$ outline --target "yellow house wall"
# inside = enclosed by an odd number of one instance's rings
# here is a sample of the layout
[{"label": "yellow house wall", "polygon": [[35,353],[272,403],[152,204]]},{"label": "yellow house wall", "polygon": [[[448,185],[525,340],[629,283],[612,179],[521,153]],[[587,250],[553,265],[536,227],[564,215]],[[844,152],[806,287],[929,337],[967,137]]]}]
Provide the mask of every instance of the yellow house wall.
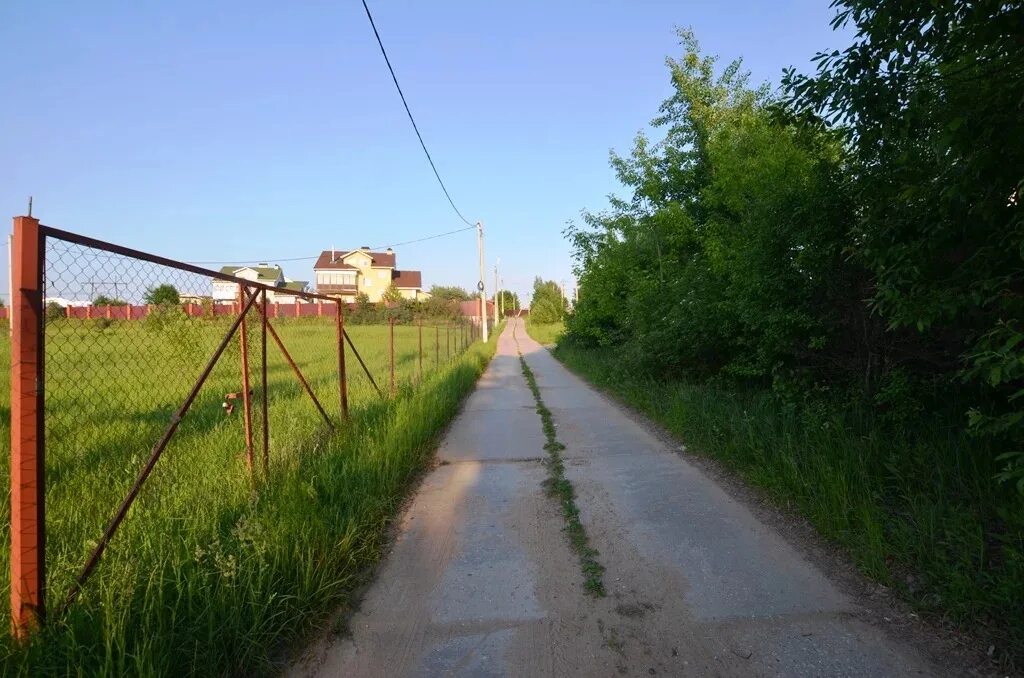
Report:
[{"label": "yellow house wall", "polygon": [[343,258],[342,261],[358,269],[357,282],[357,291],[366,294],[371,302],[379,302],[390,283],[392,272],[392,268],[372,268],[370,258],[361,252],[356,251]]}]

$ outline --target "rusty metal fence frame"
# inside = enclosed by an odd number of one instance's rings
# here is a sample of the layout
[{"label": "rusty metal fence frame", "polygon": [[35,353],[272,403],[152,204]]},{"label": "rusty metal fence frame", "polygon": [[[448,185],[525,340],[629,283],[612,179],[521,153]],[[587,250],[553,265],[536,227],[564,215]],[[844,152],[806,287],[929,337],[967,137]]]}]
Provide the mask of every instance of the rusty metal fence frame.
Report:
[{"label": "rusty metal fence frame", "polygon": [[[124,499],[118,507],[57,611],[60,615],[68,608],[100,561],[114,535],[206,381],[237,333],[240,341],[242,391],[240,395],[243,412],[246,468],[256,481],[256,454],[253,441],[252,385],[246,327],[251,313],[256,313],[261,339],[260,363],[262,448],[259,455],[264,479],[268,474],[270,461],[267,377],[267,336],[271,337],[327,426],[332,429],[349,417],[345,343],[378,395],[384,398],[396,395],[394,319],[388,321],[389,380],[386,394],[373,376],[345,328],[345,304],[339,298],[308,292],[293,292],[298,297],[336,305],[335,312],[339,394],[337,422],[330,417],[268,318],[267,293],[278,288],[44,225],[32,217],[15,217],[11,257],[11,573],[10,599],[12,631],[17,638],[26,638],[46,620],[45,503],[45,322],[46,240],[50,238],[238,285],[238,312],[186,397],[178,406]],[[475,324],[445,325],[446,359],[466,348],[480,336]],[[423,378],[423,321],[418,322],[417,380]],[[441,365],[441,326],[435,326],[435,368]]]}]

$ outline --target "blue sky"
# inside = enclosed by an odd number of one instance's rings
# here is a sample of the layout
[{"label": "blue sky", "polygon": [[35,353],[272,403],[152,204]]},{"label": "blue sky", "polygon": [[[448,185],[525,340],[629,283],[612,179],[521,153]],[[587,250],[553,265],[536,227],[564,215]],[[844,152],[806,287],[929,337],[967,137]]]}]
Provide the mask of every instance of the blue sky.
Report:
[{"label": "blue sky", "polygon": [[[43,223],[187,261],[267,261],[315,255],[322,249],[388,245],[461,227],[445,200],[415,139],[358,0],[286,2],[240,1],[111,2],[8,0],[0,5],[0,92],[0,202],[6,217],[24,213],[29,194]],[[560,231],[585,208],[600,210],[619,188],[607,163],[610,148],[625,152],[671,91],[663,59],[680,53],[673,27],[692,26],[706,51],[727,59],[742,56],[755,81],[778,83],[783,66],[808,70],[815,51],[846,46],[849,36],[831,32],[828,2],[663,2],[631,0],[580,3],[522,0],[516,3],[378,0],[369,3],[417,122],[456,204],[468,218],[486,223],[488,271],[497,256],[508,287],[524,293],[535,275],[571,281],[571,260]],[[467,233],[397,248],[399,267],[423,270],[424,284],[474,285],[477,278],[475,234]],[[311,262],[285,263],[290,278],[311,278]],[[7,288],[6,255],[1,279]]]}]

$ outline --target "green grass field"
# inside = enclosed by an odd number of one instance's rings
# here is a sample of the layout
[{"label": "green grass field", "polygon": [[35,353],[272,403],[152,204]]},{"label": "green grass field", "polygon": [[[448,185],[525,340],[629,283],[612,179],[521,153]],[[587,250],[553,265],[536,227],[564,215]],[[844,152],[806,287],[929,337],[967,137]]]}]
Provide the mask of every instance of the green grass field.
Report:
[{"label": "green grass field", "polygon": [[[450,356],[442,328],[438,361],[433,328],[424,328],[423,381],[419,381],[418,329],[396,326],[397,397],[380,399],[350,352],[347,359],[351,419],[332,432],[325,424],[272,341],[267,341],[271,466],[268,480],[253,482],[245,469],[242,408],[227,416],[222,407],[225,393],[242,391],[237,338],[221,359],[112,542],[101,563],[65,616],[52,619],[35,643],[20,648],[11,641],[5,617],[0,645],[5,674],[247,674],[275,672],[287,649],[344,602],[367,567],[379,557],[386,525],[410,484],[431,457],[435,441],[493,353],[494,341],[459,354],[454,334]],[[142,322],[55,321],[47,329],[47,578],[49,610],[55,610],[165,427],[227,327],[226,321],[183,321],[159,327]],[[340,423],[335,325],[326,320],[281,320],[273,323],[334,423]],[[350,326],[349,333],[380,387],[388,393],[387,326]],[[9,484],[9,345],[6,331],[0,340],[2,483]],[[257,460],[259,456],[259,326],[249,328]],[[3,548],[0,577],[9,593],[9,548]],[[9,545],[9,504],[2,503],[0,524]]]},{"label": "green grass field", "polygon": [[534,340],[543,345],[547,345],[556,344],[565,330],[564,323],[560,322],[552,323],[532,323],[527,315],[526,327],[529,334]]}]

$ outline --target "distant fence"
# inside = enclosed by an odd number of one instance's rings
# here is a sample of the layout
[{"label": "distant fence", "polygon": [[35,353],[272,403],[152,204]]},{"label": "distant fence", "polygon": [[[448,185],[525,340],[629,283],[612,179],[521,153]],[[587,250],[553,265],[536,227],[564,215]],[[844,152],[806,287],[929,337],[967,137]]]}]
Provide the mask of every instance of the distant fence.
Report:
[{"label": "distant fence", "polygon": [[[117,304],[101,305],[87,304],[61,305],[56,302],[48,302],[60,306],[59,311],[65,318],[80,319],[138,320],[146,318],[155,308],[153,304]],[[311,318],[320,317],[331,318],[336,316],[338,305],[334,299],[328,302],[318,298],[315,302],[269,302],[266,307],[270,318]],[[239,302],[207,304],[190,302],[177,305],[183,313],[193,318],[214,317],[226,317],[239,314]],[[461,315],[456,317],[459,321],[479,324],[479,302],[473,301],[467,306],[459,308]],[[4,305],[0,310],[0,320],[7,320],[10,315],[10,308]],[[347,312],[356,311],[357,305],[353,303],[341,303],[342,310]],[[493,307],[492,302],[488,302],[489,313],[488,320],[492,325]],[[506,310],[505,317],[513,317],[516,312]]]},{"label": "distant fence", "polygon": [[[62,308],[61,312],[66,318],[77,319],[91,319],[134,320],[144,319],[156,310],[164,310],[166,306],[147,304],[71,305]],[[318,300],[313,303],[271,302],[267,303],[267,312],[271,318],[321,317],[332,318],[337,314],[338,304],[335,299],[329,302]],[[185,315],[193,318],[214,317],[229,317],[239,314],[240,302],[211,304],[187,303],[177,305]],[[7,314],[0,314],[0,318],[4,318]],[[347,304],[348,309],[353,305]]]},{"label": "distant fence", "polygon": [[[11,615],[15,634],[23,638],[46,619],[48,589],[64,594],[55,609],[58,616],[71,605],[98,564],[163,455],[176,439],[209,435],[238,435],[242,468],[255,486],[269,479],[272,449],[280,443],[270,435],[271,408],[283,402],[289,409],[278,418],[290,427],[336,429],[348,420],[352,385],[371,398],[388,399],[460,354],[478,337],[478,326],[468,323],[386,325],[361,329],[368,338],[359,351],[344,324],[348,308],[338,299],[312,293],[298,293],[299,303],[267,303],[273,287],[46,226],[31,217],[15,217],[12,252],[11,343]],[[209,289],[213,279],[237,284],[237,300],[228,304],[147,304],[142,301],[163,287],[192,298]],[[126,305],[68,306],[55,313],[46,298],[88,298],[98,287],[111,289]],[[63,560],[52,574],[47,567],[47,520],[61,527],[54,541]],[[322,323],[271,323],[277,318],[324,318]],[[82,496],[45,506],[51,489],[59,496]],[[76,471],[85,475],[73,492],[64,491]],[[64,565],[87,545],[81,567]],[[225,417],[238,409],[240,415],[225,429]],[[55,488],[47,488],[47,467],[56,479]],[[298,409],[294,402],[300,398],[310,403]],[[104,319],[117,322],[79,322]]]}]

